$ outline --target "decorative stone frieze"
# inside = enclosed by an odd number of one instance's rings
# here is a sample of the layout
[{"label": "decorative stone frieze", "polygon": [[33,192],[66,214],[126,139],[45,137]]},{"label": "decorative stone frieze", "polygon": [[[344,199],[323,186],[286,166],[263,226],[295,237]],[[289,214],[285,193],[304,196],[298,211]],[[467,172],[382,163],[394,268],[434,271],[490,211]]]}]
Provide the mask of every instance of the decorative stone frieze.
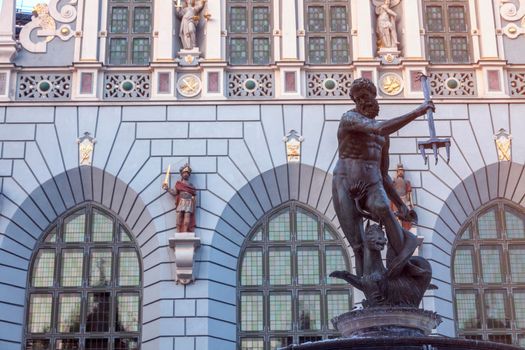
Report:
[{"label": "decorative stone frieze", "polygon": [[331,97],[340,98],[348,98],[350,93],[350,87],[353,80],[352,74],[345,72],[307,72],[306,76],[307,78],[307,97],[324,97],[326,98]]},{"label": "decorative stone frieze", "polygon": [[69,100],[71,96],[71,74],[58,73],[54,74],[50,73],[21,73],[18,75],[17,92],[16,96],[17,100],[31,100],[35,99],[44,100]]},{"label": "decorative stone frieze", "polygon": [[472,97],[477,95],[475,76],[475,71],[465,72],[441,71],[433,71],[429,73],[429,78],[431,93],[434,97],[440,96],[441,97]]},{"label": "decorative stone frieze", "polygon": [[510,84],[509,94],[512,96],[518,96],[522,97],[525,96],[525,72],[509,72],[509,86]]},{"label": "decorative stone frieze", "polygon": [[113,99],[146,99],[150,98],[150,94],[151,86],[150,82],[151,78],[149,74],[118,73],[106,73],[104,79],[104,99],[110,100]]},{"label": "decorative stone frieze", "polygon": [[228,97],[259,97],[263,98],[274,97],[274,81],[273,72],[255,73],[246,73],[228,72]]}]

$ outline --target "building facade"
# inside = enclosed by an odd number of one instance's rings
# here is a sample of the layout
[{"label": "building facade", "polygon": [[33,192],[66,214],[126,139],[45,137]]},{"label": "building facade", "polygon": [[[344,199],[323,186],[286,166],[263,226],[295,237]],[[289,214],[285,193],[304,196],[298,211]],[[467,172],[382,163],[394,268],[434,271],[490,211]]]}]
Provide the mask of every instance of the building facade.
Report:
[{"label": "building facade", "polygon": [[[417,142],[429,139],[428,121],[421,117],[390,137],[390,166],[393,175],[400,162],[410,183],[419,223],[411,229],[425,240],[417,253],[430,261],[437,290],[427,291],[422,307],[439,312],[443,319],[435,334],[525,345],[525,139],[521,133],[525,127],[525,1],[475,0],[212,0],[206,2],[145,0],[57,1],[35,6],[32,20],[23,26],[15,40],[15,0],[2,0],[0,16],[0,334],[1,349],[271,349],[289,344],[337,337],[329,318],[359,305],[363,296],[327,276],[333,269],[352,269],[352,252],[339,227],[332,203],[331,175],[338,156],[336,134],[341,115],[353,107],[348,88],[355,77],[367,77],[376,83],[381,110],[378,119],[389,119],[416,108],[424,99],[418,73],[427,74],[436,108],[435,121],[437,136],[451,138],[450,162],[442,150],[437,164],[420,156]],[[178,177],[177,169],[188,162],[192,168],[191,182],[197,187],[195,237],[184,241],[177,236],[174,198],[161,187],[166,179],[173,185]],[[190,43],[195,28],[193,48],[184,48],[178,34]]]}]

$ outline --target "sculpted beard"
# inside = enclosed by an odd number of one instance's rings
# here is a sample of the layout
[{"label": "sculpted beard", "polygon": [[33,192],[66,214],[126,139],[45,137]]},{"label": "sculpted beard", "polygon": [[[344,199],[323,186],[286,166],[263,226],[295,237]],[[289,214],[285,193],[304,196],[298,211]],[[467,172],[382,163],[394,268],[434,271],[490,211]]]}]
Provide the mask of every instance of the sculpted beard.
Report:
[{"label": "sculpted beard", "polygon": [[370,100],[372,101],[368,101],[362,105],[360,109],[361,113],[370,118],[374,118],[378,115],[379,111],[379,105],[377,101],[375,100]]}]

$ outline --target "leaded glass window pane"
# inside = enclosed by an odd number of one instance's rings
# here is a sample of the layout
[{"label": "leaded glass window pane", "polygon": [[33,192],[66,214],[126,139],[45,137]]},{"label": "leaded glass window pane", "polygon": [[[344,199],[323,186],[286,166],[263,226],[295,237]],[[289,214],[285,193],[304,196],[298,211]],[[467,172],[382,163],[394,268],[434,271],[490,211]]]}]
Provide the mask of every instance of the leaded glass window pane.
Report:
[{"label": "leaded glass window pane", "polygon": [[291,284],[291,256],[289,248],[274,248],[269,250],[269,281],[271,285],[284,285]]},{"label": "leaded glass window pane", "polygon": [[91,252],[90,277],[90,286],[94,286],[98,287],[105,286],[109,285],[112,279],[112,250],[92,250]]},{"label": "leaded glass window pane", "polygon": [[307,27],[309,32],[325,32],[325,16],[324,7],[318,6],[308,6],[308,12],[307,23],[308,27]]},{"label": "leaded glass window pane", "polygon": [[434,62],[446,62],[447,59],[445,47],[445,39],[442,37],[429,37],[428,40],[428,52],[430,60]]},{"label": "leaded glass window pane", "polygon": [[480,238],[483,239],[497,238],[498,234],[496,220],[496,211],[493,209],[480,216],[478,219],[478,233]]},{"label": "leaded glass window pane", "polygon": [[293,338],[291,337],[281,336],[283,337],[274,337],[270,338],[270,349],[273,350],[277,350],[287,346],[293,344]]},{"label": "leaded glass window pane", "polygon": [[230,38],[230,62],[233,64],[243,64],[247,63],[248,59],[248,52],[247,43],[246,39],[240,38]]},{"label": "leaded glass window pane", "polygon": [[46,250],[40,250],[37,255],[33,266],[32,283],[33,287],[52,287],[54,282],[55,262],[55,250],[48,249]]},{"label": "leaded glass window pane", "polygon": [[110,33],[127,33],[129,24],[128,21],[128,7],[113,7],[111,13],[111,20]]},{"label": "leaded glass window pane", "polygon": [[474,267],[474,254],[473,250],[469,247],[463,247],[457,249],[455,254],[454,263],[454,278],[456,283],[475,283],[476,279]]},{"label": "leaded glass window pane", "polygon": [[110,58],[109,60],[110,64],[115,64],[117,65],[126,64],[127,60],[127,39],[123,38],[110,38]]},{"label": "leaded glass window pane", "polygon": [[51,350],[52,348],[51,342],[47,339],[31,339],[26,341],[26,350]]},{"label": "leaded glass window pane", "polygon": [[244,254],[242,265],[241,278],[241,284],[247,286],[262,285],[263,281],[263,254],[261,249],[253,248],[248,248]]},{"label": "leaded glass window pane", "polygon": [[139,263],[138,259],[137,254],[134,249],[122,249],[119,253],[119,286],[135,286],[139,285]]},{"label": "leaded glass window pane", "polygon": [[464,62],[468,61],[468,42],[466,37],[452,37],[450,42],[452,58],[454,62]]},{"label": "leaded glass window pane", "polygon": [[137,338],[118,338],[114,340],[114,349],[117,350],[138,350],[139,348],[139,343]]},{"label": "leaded glass window pane", "polygon": [[299,329],[304,330],[317,330],[321,328],[321,311],[320,294],[312,292],[305,292],[299,294],[298,300],[299,310],[298,321]]},{"label": "leaded glass window pane", "polygon": [[309,62],[313,64],[321,64],[326,62],[326,42],[324,37],[309,37],[308,42]]},{"label": "leaded glass window pane", "polygon": [[263,234],[262,230],[260,230],[253,236],[252,241],[262,241],[263,239]]},{"label": "leaded glass window pane", "polygon": [[329,277],[330,274],[335,271],[348,270],[345,262],[344,255],[343,251],[341,247],[326,247],[325,256],[325,262],[326,270],[325,274],[326,278],[326,283],[331,284],[345,284],[345,281],[335,278]]},{"label": "leaded glass window pane", "polygon": [[72,333],[80,331],[80,321],[81,303],[81,299],[80,294],[59,294],[58,315],[58,332],[65,333]]},{"label": "leaded glass window pane", "polygon": [[150,45],[149,38],[133,38],[133,44],[132,63],[138,65],[145,65],[149,63],[150,49]]},{"label": "leaded glass window pane", "polygon": [[466,32],[466,27],[465,8],[462,6],[448,6],[449,26],[449,30],[455,32]]},{"label": "leaded glass window pane", "polygon": [[108,339],[102,338],[93,338],[91,339],[86,339],[85,342],[85,349],[88,350],[106,350],[108,347]]},{"label": "leaded glass window pane", "polygon": [[289,211],[287,210],[280,213],[275,216],[270,220],[269,225],[269,240],[274,240],[285,241],[290,239],[290,218]]},{"label": "leaded glass window pane", "polygon": [[296,216],[296,220],[297,240],[318,240],[319,238],[318,222],[316,218],[310,214],[298,208]]},{"label": "leaded glass window pane", "polygon": [[426,9],[426,17],[428,30],[434,32],[442,32],[444,27],[443,24],[443,18],[442,7],[440,6],[427,6]]},{"label": "leaded glass window pane", "polygon": [[267,7],[254,7],[252,11],[252,29],[254,33],[266,33],[270,31],[270,20],[269,15],[270,17],[269,8]]},{"label": "leaded glass window pane", "polygon": [[45,333],[50,331],[51,327],[52,305],[52,296],[49,294],[32,294],[30,298],[29,310],[28,323],[28,329],[30,333]]},{"label": "leaded glass window pane", "polygon": [[310,248],[298,248],[297,256],[298,278],[298,283],[307,285],[314,284],[318,284],[320,275],[319,260],[319,249],[314,247]]},{"label": "leaded glass window pane", "polygon": [[347,63],[348,63],[349,59],[348,54],[349,50],[348,45],[348,41],[346,37],[334,37],[336,38],[332,38],[332,44],[331,42],[332,50],[332,63],[342,64]]},{"label": "leaded glass window pane", "polygon": [[53,243],[56,242],[57,236],[57,228],[55,227],[49,232],[45,239],[45,242]]},{"label": "leaded glass window pane", "polygon": [[230,32],[235,33],[242,33],[247,31],[247,9],[244,7],[230,7],[230,15],[229,19],[230,27]]},{"label": "leaded glass window pane", "polygon": [[106,332],[109,330],[111,310],[111,296],[109,292],[95,292],[93,293],[88,293],[87,313],[86,320],[86,332]]},{"label": "leaded glass window pane", "polygon": [[463,240],[469,240],[473,238],[472,234],[472,230],[470,225],[462,232],[464,233],[460,234],[460,239]]},{"label": "leaded glass window pane", "polygon": [[262,293],[242,293],[241,298],[241,331],[263,331],[263,297]]},{"label": "leaded glass window pane", "polygon": [[525,329],[525,290],[514,290],[513,294],[514,308],[515,317],[516,323],[516,327],[518,328]]},{"label": "leaded glass window pane", "polygon": [[253,41],[253,64],[268,64],[270,59],[270,42],[268,38],[254,38]]},{"label": "leaded glass window pane", "polygon": [[509,248],[509,249],[510,273],[513,282],[518,283],[525,283],[525,247],[521,246],[513,246]]},{"label": "leaded glass window pane", "polygon": [[456,292],[457,323],[460,330],[479,329],[481,327],[478,315],[479,303],[478,297],[476,293],[467,291]]},{"label": "leaded glass window pane", "polygon": [[63,237],[63,242],[84,242],[85,232],[86,215],[83,209],[79,211],[74,213],[69,216],[64,220]]},{"label": "leaded glass window pane", "polygon": [[[76,350],[80,349],[79,339],[59,339],[55,341],[56,346],[55,349],[60,350]],[[35,350],[40,350],[40,348],[36,347],[38,348],[32,348]]]},{"label": "leaded glass window pane", "polygon": [[498,329],[510,327],[509,318],[507,314],[506,299],[506,293],[503,291],[485,291],[485,302],[486,324],[487,328],[494,329]]},{"label": "leaded glass window pane", "polygon": [[241,350],[264,350],[264,343],[262,338],[242,338],[241,341]]},{"label": "leaded glass window pane", "polygon": [[151,9],[148,7],[136,7],[134,10],[134,16],[133,29],[135,33],[147,33],[151,31]]},{"label": "leaded glass window pane", "polygon": [[120,229],[120,241],[123,242],[131,242],[132,240],[130,235],[128,231],[127,233],[127,230],[121,226]]},{"label": "leaded glass window pane", "polygon": [[280,331],[291,330],[292,326],[292,306],[291,295],[288,293],[270,293],[270,330],[276,331]]},{"label": "leaded glass window pane", "polygon": [[346,7],[344,6],[332,6],[330,7],[331,17],[331,31],[334,32],[347,32],[348,30],[348,20],[347,16]]},{"label": "leaded glass window pane", "polygon": [[139,295],[136,293],[121,293],[117,295],[117,308],[115,328],[117,331],[134,332],[138,331],[139,305]]},{"label": "leaded glass window pane", "polygon": [[325,227],[324,236],[324,240],[335,240],[336,238],[336,234],[330,231],[330,229],[326,228]]},{"label": "leaded glass window pane", "polygon": [[348,291],[331,291],[327,293],[327,322],[329,329],[334,329],[331,319],[337,316],[350,310],[351,307],[350,298]]},{"label": "leaded glass window pane", "polygon": [[501,254],[500,250],[496,247],[482,247],[480,251],[481,265],[483,281],[486,283],[498,283],[502,282],[502,273]]},{"label": "leaded glass window pane", "polygon": [[505,219],[507,238],[512,239],[521,239],[525,238],[525,231],[524,218],[511,211],[507,209],[505,212]]},{"label": "leaded glass window pane", "polygon": [[62,250],[62,257],[61,282],[61,286],[66,287],[80,287],[82,284],[83,260],[84,253],[83,250],[73,249],[66,250]]},{"label": "leaded glass window pane", "polygon": [[114,232],[113,224],[113,220],[108,216],[99,211],[94,210],[92,218],[92,240],[95,242],[109,242],[113,240],[113,230]]}]

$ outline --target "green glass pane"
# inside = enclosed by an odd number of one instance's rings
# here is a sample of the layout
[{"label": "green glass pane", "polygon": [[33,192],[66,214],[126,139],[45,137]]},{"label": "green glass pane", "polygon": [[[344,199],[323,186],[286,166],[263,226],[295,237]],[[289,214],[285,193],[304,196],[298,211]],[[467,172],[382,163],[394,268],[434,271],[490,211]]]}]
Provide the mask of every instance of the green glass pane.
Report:
[{"label": "green glass pane", "polygon": [[473,238],[472,236],[472,232],[470,224],[459,236],[459,239],[462,240],[469,240]]},{"label": "green glass pane", "polygon": [[86,332],[105,332],[109,331],[110,320],[111,310],[111,293],[106,291],[99,291],[101,292],[88,293],[87,304],[86,328]]},{"label": "green glass pane", "polygon": [[345,6],[330,6],[331,20],[331,32],[348,32],[348,24],[347,11]]},{"label": "green glass pane", "polygon": [[136,7],[134,10],[134,16],[133,29],[134,33],[149,33],[151,30],[151,9],[148,7]]},{"label": "green glass pane", "polygon": [[111,242],[113,239],[113,221],[111,217],[106,215],[101,212],[97,210],[93,210],[92,221],[92,242]]},{"label": "green glass pane", "polygon": [[140,282],[140,278],[139,263],[138,259],[137,254],[134,249],[121,249],[119,252],[119,286],[138,286]]},{"label": "green glass pane", "polygon": [[324,7],[320,6],[308,6],[307,11],[307,28],[308,32],[325,32],[325,16]]},{"label": "green glass pane", "polygon": [[58,332],[65,333],[71,333],[80,331],[80,321],[81,303],[81,299],[80,294],[62,294],[59,296],[58,309]]},{"label": "green glass pane", "polygon": [[45,242],[52,243],[56,242],[57,234],[57,229],[55,226],[47,235],[45,239]]},{"label": "green glass pane", "polygon": [[282,211],[270,219],[268,228],[269,234],[269,241],[286,241],[290,240],[290,219],[289,210],[287,209]]},{"label": "green glass pane", "polygon": [[326,63],[326,42],[325,38],[321,37],[309,37],[308,40],[308,52],[309,62],[313,64],[321,64]]},{"label": "green glass pane", "polygon": [[321,329],[321,302],[320,293],[316,292],[306,292],[302,293],[299,293],[298,302],[298,330],[317,330]]},{"label": "green glass pane", "polygon": [[292,304],[291,297],[290,293],[270,293],[269,301],[270,315],[270,331],[284,331],[292,329]]},{"label": "green glass pane", "polygon": [[297,209],[296,219],[296,223],[297,239],[300,240],[318,240],[319,238],[318,222],[316,217],[305,211],[301,209]]},{"label": "green glass pane", "polygon": [[349,311],[351,307],[350,302],[350,296],[348,291],[328,291],[327,294],[327,317],[328,315],[327,321],[329,329],[335,329],[331,321],[331,319],[337,316]]},{"label": "green glass pane", "polygon": [[300,284],[307,284],[305,285],[318,284],[319,282],[320,275],[319,260],[319,252],[318,248],[298,248],[297,255],[298,282]]},{"label": "green glass pane", "polygon": [[507,297],[505,291],[485,291],[485,303],[484,307],[485,311],[486,323],[487,328],[492,329],[502,329],[510,327],[510,320],[507,314],[505,305]]},{"label": "green glass pane", "polygon": [[55,262],[55,250],[48,249],[50,250],[40,250],[37,255],[35,259],[33,267],[32,282],[33,287],[52,287],[54,282]]},{"label": "green glass pane", "polygon": [[461,330],[477,329],[481,328],[481,324],[478,313],[479,303],[477,295],[472,291],[458,291],[456,295],[457,321],[458,327]]},{"label": "green glass pane", "polygon": [[80,210],[65,218],[63,226],[63,242],[84,242],[85,231],[86,215],[84,210]]},{"label": "green glass pane", "polygon": [[427,27],[429,32],[442,32],[444,27],[443,24],[443,18],[442,7],[440,6],[427,6],[426,9],[426,21]]},{"label": "green glass pane", "polygon": [[83,250],[68,249],[66,250],[62,250],[62,257],[61,280],[61,286],[66,287],[80,287],[82,284],[83,260],[84,255]]},{"label": "green glass pane", "polygon": [[274,337],[270,338],[270,350],[277,350],[293,344],[293,337],[291,336],[283,336],[279,337]]},{"label": "green glass pane", "polygon": [[454,260],[454,283],[475,283],[476,279],[474,265],[474,256],[473,250],[469,247],[466,248],[462,247],[456,250]]},{"label": "green glass pane", "polygon": [[130,242],[132,241],[130,233],[122,226],[120,226],[120,241],[123,242]]},{"label": "green glass pane", "polygon": [[267,38],[254,38],[253,41],[253,64],[268,64],[270,60],[270,40]]},{"label": "green glass pane", "polygon": [[335,240],[337,236],[336,235],[336,234],[332,232],[329,228],[325,228],[324,233],[324,240]]},{"label": "green glass pane", "polygon": [[486,283],[502,283],[501,258],[501,254],[500,250],[496,247],[482,247],[480,251],[481,264],[483,281]]},{"label": "green glass pane", "polygon": [[254,241],[262,241],[263,239],[263,234],[262,229],[259,229],[253,236],[251,240]]},{"label": "green glass pane", "polygon": [[430,61],[437,62],[446,62],[447,58],[445,48],[445,39],[442,37],[429,37],[428,40],[428,52]]},{"label": "green glass pane", "polygon": [[291,284],[291,256],[289,248],[271,248],[269,251],[269,281],[271,285],[287,285]]},{"label": "green glass pane", "polygon": [[518,328],[525,329],[525,290],[514,290],[513,294],[514,308],[515,317],[516,323],[516,327]]},{"label": "green glass pane", "polygon": [[127,64],[127,39],[123,38],[111,38],[110,41],[109,64]]},{"label": "green glass pane", "polygon": [[133,64],[140,65],[146,65],[149,63],[150,53],[150,43],[149,38],[133,38],[132,59]]},{"label": "green glass pane", "polygon": [[336,37],[331,39],[332,59],[332,63],[339,64],[349,63],[349,55],[348,57],[349,52],[348,39],[345,37]]},{"label": "green glass pane", "polygon": [[230,52],[230,64],[243,64],[247,63],[248,57],[248,52],[247,43],[246,39],[242,38],[231,38],[230,41],[229,54]]},{"label": "green glass pane", "polygon": [[509,250],[510,271],[511,273],[512,283],[525,283],[525,247],[510,247]]},{"label": "green glass pane", "polygon": [[248,286],[258,285],[262,285],[263,281],[263,268],[262,249],[247,248],[244,254],[241,271],[241,285]]},{"label": "green glass pane", "polygon": [[100,287],[103,286],[109,286],[112,279],[112,250],[92,250],[90,260],[90,273],[89,282],[90,286]]},{"label": "green glass pane", "polygon": [[229,20],[230,24],[230,30],[228,30],[232,33],[242,33],[247,31],[247,9],[244,7],[231,7],[230,10]]},{"label": "green glass pane", "polygon": [[270,30],[270,15],[268,7],[254,7],[252,10],[252,29],[254,33],[268,33]]},{"label": "green glass pane", "polygon": [[262,338],[242,338],[241,340],[241,344],[240,349],[243,350],[264,350],[264,342]]},{"label": "green glass pane", "polygon": [[498,234],[496,220],[496,210],[492,209],[484,214],[478,218],[478,232],[480,239],[485,239],[498,238]]},{"label": "green glass pane", "polygon": [[469,57],[468,40],[466,37],[452,37],[450,40],[451,55],[453,62],[459,63],[463,62],[467,62]]},{"label": "green glass pane", "polygon": [[110,33],[128,33],[128,7],[111,7],[111,16]]},{"label": "green glass pane", "polygon": [[449,30],[452,32],[466,32],[467,30],[465,14],[465,8],[462,6],[448,6],[448,16]]},{"label": "green glass pane", "polygon": [[341,247],[327,247],[325,252],[326,266],[326,270],[325,274],[326,278],[326,284],[342,284],[347,283],[340,279],[329,277],[330,273],[336,271],[348,271],[349,269],[345,262],[344,255],[343,251]]},{"label": "green glass pane", "polygon": [[507,238],[512,239],[521,239],[525,238],[525,231],[524,218],[521,216],[519,216],[515,213],[505,209],[505,216],[506,228]]},{"label": "green glass pane", "polygon": [[115,324],[115,330],[122,332],[137,332],[139,329],[139,297],[138,293],[119,293],[117,296],[117,308]]},{"label": "green glass pane", "polygon": [[241,293],[241,331],[263,331],[263,297],[262,293]]},{"label": "green glass pane", "polygon": [[29,309],[28,322],[28,331],[31,333],[48,333],[51,329],[52,303],[52,296],[49,294],[32,294],[30,297]]}]

